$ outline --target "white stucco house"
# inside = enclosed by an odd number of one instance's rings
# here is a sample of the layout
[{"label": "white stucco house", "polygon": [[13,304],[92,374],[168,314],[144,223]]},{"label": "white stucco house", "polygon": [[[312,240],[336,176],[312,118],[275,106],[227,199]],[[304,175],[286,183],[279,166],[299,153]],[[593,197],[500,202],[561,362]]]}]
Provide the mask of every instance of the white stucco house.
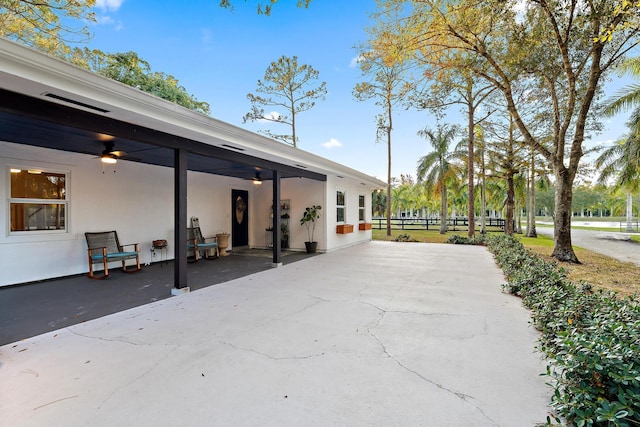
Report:
[{"label": "white stucco house", "polygon": [[[307,231],[298,223],[306,206],[322,205],[322,213],[315,233],[319,251],[331,251],[371,240],[371,192],[385,186],[384,182],[337,163],[187,109],[48,56],[5,39],[0,39],[0,194],[4,205],[0,211],[0,287],[88,272],[86,232],[116,230],[122,243],[140,242],[141,263],[158,262],[151,249],[152,240],[165,239],[168,243],[168,258],[174,260],[174,285],[177,290],[188,286],[186,240],[186,230],[192,217],[197,217],[204,234],[231,233],[230,247],[272,248],[274,265],[280,263],[280,244],[272,245],[280,236],[279,226],[274,233],[265,231],[275,224],[288,223],[289,250],[303,250]],[[242,197],[243,225],[240,229],[236,211],[238,197]],[[101,162],[102,155],[118,160],[114,165]]]}]

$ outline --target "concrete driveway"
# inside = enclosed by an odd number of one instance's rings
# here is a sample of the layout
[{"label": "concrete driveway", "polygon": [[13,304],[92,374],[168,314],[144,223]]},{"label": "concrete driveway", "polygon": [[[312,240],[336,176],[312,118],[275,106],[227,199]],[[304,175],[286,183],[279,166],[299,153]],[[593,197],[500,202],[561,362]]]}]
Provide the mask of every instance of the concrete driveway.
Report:
[{"label": "concrete driveway", "polygon": [[0,347],[0,412],[3,426],[355,426],[532,426],[545,420],[552,391],[545,384],[544,363],[534,349],[537,333],[528,325],[529,315],[517,298],[501,293],[503,278],[486,248],[456,245],[373,242],[284,266]]}]

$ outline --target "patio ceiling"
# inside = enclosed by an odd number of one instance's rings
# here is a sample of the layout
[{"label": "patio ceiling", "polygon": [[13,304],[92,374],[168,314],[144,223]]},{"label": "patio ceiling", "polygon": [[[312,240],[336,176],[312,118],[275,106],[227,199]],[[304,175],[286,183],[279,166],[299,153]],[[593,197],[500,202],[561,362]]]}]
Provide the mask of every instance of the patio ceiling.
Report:
[{"label": "patio ceiling", "polygon": [[188,170],[251,180],[258,174],[262,180],[271,180],[273,170],[280,171],[281,178],[302,177],[325,181],[327,176],[304,168],[303,164],[296,167],[246,154],[243,146],[212,137],[208,144],[181,136],[179,127],[175,127],[175,133],[165,132],[107,117],[99,112],[95,114],[84,110],[61,104],[59,99],[49,100],[0,89],[0,140],[17,143],[97,156],[104,150],[104,140],[113,141],[116,150],[128,153],[121,159],[168,167],[174,167],[174,150],[180,148],[188,151]]}]

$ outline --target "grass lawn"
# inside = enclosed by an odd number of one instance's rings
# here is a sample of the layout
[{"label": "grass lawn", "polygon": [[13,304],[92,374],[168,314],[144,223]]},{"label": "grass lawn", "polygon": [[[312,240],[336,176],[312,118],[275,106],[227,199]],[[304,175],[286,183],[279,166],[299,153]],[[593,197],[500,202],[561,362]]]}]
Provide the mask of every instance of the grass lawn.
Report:
[{"label": "grass lawn", "polygon": [[[574,250],[582,265],[560,264],[568,273],[569,279],[577,283],[582,280],[591,284],[596,288],[608,289],[619,293],[624,296],[635,294],[640,294],[640,267],[634,264],[620,261],[585,249],[574,246]],[[392,236],[386,236],[386,230],[372,230],[374,240],[383,240],[392,241],[400,235],[407,234],[420,242],[431,243],[445,243],[449,236],[456,234],[466,236],[468,231],[464,230],[450,231],[443,235],[436,230],[392,230]],[[518,235],[524,245],[548,261],[556,261],[550,256],[553,249],[553,237],[540,235],[536,238],[529,238]],[[632,236],[633,240],[640,241],[640,236]]]},{"label": "grass lawn", "polygon": [[440,234],[437,230],[392,230],[391,236],[386,236],[386,230],[372,230],[372,240],[377,240],[392,241],[400,235],[407,234],[420,242],[429,243],[445,243],[450,234],[461,234],[458,232],[445,234],[445,235]]},{"label": "grass lawn", "polygon": [[[457,229],[448,231],[446,234],[440,234],[437,228],[428,230],[411,230],[391,229],[391,236],[386,236],[386,230],[372,230],[372,236],[373,240],[377,240],[392,241],[401,235],[408,235],[412,238],[424,243],[445,243],[450,236],[456,234],[464,236],[467,236],[467,227],[457,227]],[[494,229],[489,229],[489,231],[497,231],[500,229],[496,228]]]}]

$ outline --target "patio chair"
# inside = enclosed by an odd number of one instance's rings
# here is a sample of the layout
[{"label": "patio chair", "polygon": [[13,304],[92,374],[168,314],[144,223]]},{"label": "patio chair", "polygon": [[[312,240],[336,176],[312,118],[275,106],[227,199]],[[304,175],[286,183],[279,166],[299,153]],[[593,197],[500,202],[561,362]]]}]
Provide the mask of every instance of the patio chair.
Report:
[{"label": "patio chair", "polygon": [[[103,279],[109,277],[108,263],[118,261],[122,262],[122,271],[129,273],[133,273],[140,270],[139,251],[139,243],[132,244],[120,245],[116,231],[108,231],[106,232],[89,232],[85,233],[88,249],[89,277],[95,279]],[[98,277],[94,275],[93,264],[98,264],[103,263],[104,271],[103,275]],[[125,262],[131,259],[136,259],[135,269],[128,269]],[[132,247],[133,251],[125,251],[124,247]]]},{"label": "patio chair", "polygon": [[[215,259],[219,257],[219,249],[217,239],[216,237],[204,237],[199,227],[189,227],[187,230],[187,250],[194,250],[194,257],[196,262],[201,258],[200,252],[203,251],[205,259]],[[215,249],[216,257],[209,257],[209,250]]]}]

